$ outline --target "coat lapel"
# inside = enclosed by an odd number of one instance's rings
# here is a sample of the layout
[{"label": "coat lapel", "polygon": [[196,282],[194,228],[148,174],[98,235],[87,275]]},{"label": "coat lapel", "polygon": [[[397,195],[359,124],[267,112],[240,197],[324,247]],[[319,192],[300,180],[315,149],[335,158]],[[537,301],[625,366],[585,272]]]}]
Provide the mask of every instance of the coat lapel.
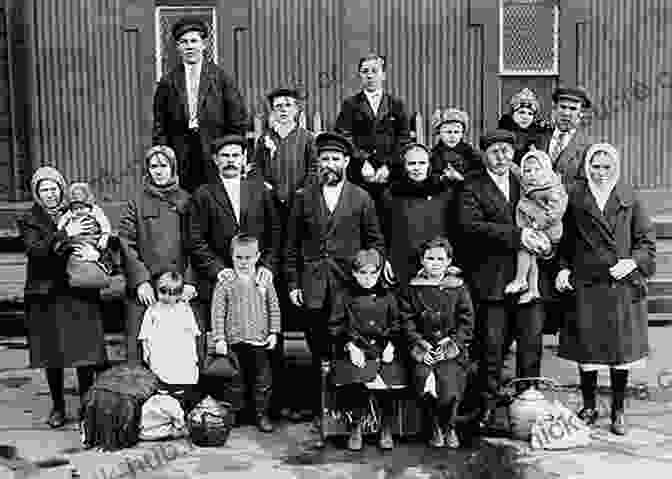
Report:
[{"label": "coat lapel", "polygon": [[322,186],[317,182],[313,186],[312,204],[315,209],[315,214],[317,217],[320,227],[322,233],[326,230],[329,219],[330,214],[323,196],[322,191]]},{"label": "coat lapel", "polygon": [[247,224],[247,220],[248,214],[249,209],[252,198],[252,190],[250,182],[247,180],[241,180],[240,191],[240,224],[241,228],[245,228]]},{"label": "coat lapel", "polygon": [[[510,219],[512,218],[512,205],[511,201],[508,201],[501,190],[487,172],[484,172],[485,177],[483,182],[484,196],[492,204],[499,214]],[[515,184],[511,174],[509,174],[509,181],[510,189],[509,193],[512,201],[517,198],[512,195],[517,194],[518,186],[516,181]]]},{"label": "coat lapel", "polygon": [[[213,195],[215,199],[224,209],[232,218],[235,223],[239,225],[238,221],[235,214],[231,201],[225,187],[221,181],[217,181],[219,182],[214,183]],[[243,187],[241,182],[241,203],[243,192],[242,194]],[[242,207],[241,209],[241,219],[242,217]]]},{"label": "coat lapel", "polygon": [[614,234],[614,230],[612,226],[607,220],[606,216],[609,207],[614,208],[609,204],[617,201],[614,197],[614,190],[608,199],[604,214],[600,211],[594,198],[586,182],[579,182],[580,186],[577,192],[580,196],[579,201],[582,209],[587,213],[595,227],[594,229],[611,245],[615,247],[616,241]]},{"label": "coat lapel", "polygon": [[357,97],[360,110],[365,113],[370,120],[372,121],[376,120],[372,109],[364,92],[361,90]]},{"label": "coat lapel", "polygon": [[389,107],[390,97],[388,93],[383,93],[381,99],[381,100],[376,117],[376,121],[381,121],[388,114],[390,109]]},{"label": "coat lapel", "polygon": [[189,116],[188,105],[188,101],[186,89],[186,74],[184,64],[180,63],[180,65],[176,69],[174,75],[174,86],[178,94],[178,97],[181,103],[182,109],[185,115],[185,117],[188,121]]},{"label": "coat lapel", "polygon": [[[331,234],[333,230],[342,216],[344,211],[348,211],[349,201],[351,195],[349,190],[350,188],[348,181],[345,181],[342,189],[333,212],[328,218],[327,227],[327,234]],[[325,207],[326,209],[326,202]]]},{"label": "coat lapel", "polygon": [[203,109],[203,104],[209,90],[213,83],[213,75],[214,71],[210,62],[204,61],[202,65],[202,69],[199,82],[198,101],[198,107],[197,111],[200,113]]}]

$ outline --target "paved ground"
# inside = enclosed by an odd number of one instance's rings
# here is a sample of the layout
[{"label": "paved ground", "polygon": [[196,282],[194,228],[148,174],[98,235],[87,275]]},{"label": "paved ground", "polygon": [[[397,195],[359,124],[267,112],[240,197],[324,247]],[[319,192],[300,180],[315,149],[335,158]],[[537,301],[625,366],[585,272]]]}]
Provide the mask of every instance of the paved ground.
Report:
[{"label": "paved ground", "polygon": [[[630,435],[620,439],[608,433],[608,420],[603,418],[592,433],[593,441],[589,447],[567,451],[531,452],[525,444],[504,438],[490,437],[458,451],[431,450],[414,440],[402,442],[392,453],[380,453],[373,442],[361,453],[346,452],[339,441],[332,442],[322,451],[312,448],[313,436],[307,423],[280,423],[276,434],[261,434],[251,427],[234,428],[226,447],[212,449],[195,448],[185,440],[157,443],[141,443],[135,448],[113,453],[102,453],[81,450],[77,429],[73,423],[58,432],[50,429],[42,422],[50,407],[47,385],[40,371],[26,369],[27,353],[21,341],[0,340],[0,455],[14,459],[0,459],[0,479],[14,477],[71,478],[75,469],[81,478],[110,479],[117,477],[160,478],[247,478],[268,477],[308,479],[316,478],[425,478],[429,479],[490,477],[499,479],[516,478],[583,478],[641,476],[649,479],[669,477],[672,470],[672,388],[661,387],[668,379],[666,369],[672,366],[672,328],[651,328],[652,357],[646,369],[636,372],[628,400]],[[556,358],[551,338],[547,337],[543,368],[543,373],[561,382],[559,397],[571,407],[577,407],[576,373],[573,365]],[[66,379],[69,412],[77,409],[74,374],[69,369]],[[608,412],[608,396],[605,388],[601,388],[603,414]],[[608,386],[608,378],[600,376],[600,386]]]}]

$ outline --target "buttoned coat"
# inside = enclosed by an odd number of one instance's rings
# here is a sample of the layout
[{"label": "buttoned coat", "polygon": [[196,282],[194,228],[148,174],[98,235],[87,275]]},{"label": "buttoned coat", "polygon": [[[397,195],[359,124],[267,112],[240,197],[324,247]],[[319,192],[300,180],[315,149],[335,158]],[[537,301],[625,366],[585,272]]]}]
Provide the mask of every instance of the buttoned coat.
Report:
[{"label": "buttoned coat", "polygon": [[248,128],[247,112],[241,95],[230,76],[212,62],[203,61],[198,92],[198,119],[202,158],[190,158],[188,141],[189,115],[184,64],[180,64],[160,80],[155,93],[154,100],[153,145],[169,145],[176,153],[181,186],[191,192],[201,185],[217,180],[219,173],[211,160],[210,147],[213,140],[228,134],[245,135]]},{"label": "buttoned coat", "polygon": [[355,152],[348,168],[348,178],[356,184],[363,184],[361,169],[365,160],[369,160],[375,169],[386,164],[390,170],[391,179],[400,178],[402,170],[402,161],[399,154],[401,147],[410,142],[410,119],[403,101],[399,98],[384,92],[376,115],[374,113],[363,91],[344,100],[335,125],[336,130],[348,138],[354,144]]},{"label": "buttoned coat", "polygon": [[[583,166],[585,153],[589,146],[596,142],[594,139],[588,135],[581,129],[577,129],[567,145],[555,160],[552,165],[554,170],[561,175],[564,186],[570,186],[576,179],[582,178],[586,179]],[[537,136],[539,145],[537,147],[550,155],[550,145],[554,130],[550,129]]]},{"label": "buttoned coat", "polygon": [[[485,169],[466,178],[463,189],[458,193],[458,221],[463,231],[461,238],[461,263],[464,267],[466,277],[476,302],[485,301],[501,301],[505,299],[504,288],[515,277],[517,252],[522,248],[521,237],[521,228],[515,224],[515,209],[520,197],[520,184],[513,174],[509,173],[509,182],[510,202],[505,197]],[[547,297],[551,292],[546,272],[548,264],[540,260],[540,289],[542,296]]]},{"label": "buttoned coat", "polygon": [[241,179],[240,192],[240,221],[237,219],[227,192],[221,180],[202,186],[192,195],[189,211],[188,246],[192,263],[198,279],[198,290],[202,301],[209,302],[219,272],[224,269],[233,267],[230,249],[231,240],[236,234],[243,233],[253,235],[258,239],[261,256],[261,263],[276,273],[279,265],[280,234],[281,230],[279,218],[270,189],[259,178]]},{"label": "buttoned coat", "polygon": [[[648,328],[646,294],[646,279],[655,272],[655,235],[652,223],[641,202],[629,187],[619,183],[613,190],[605,206],[604,213],[599,210],[586,181],[577,181],[569,191],[569,205],[564,219],[565,230],[558,254],[561,267],[568,267],[571,272],[570,280],[575,290],[572,301],[566,301],[571,306],[566,312],[565,321],[561,330],[559,356],[579,362],[610,364],[624,363],[643,358],[648,352]],[[621,258],[631,258],[637,263],[637,269],[623,280],[615,281],[608,271]]]},{"label": "buttoned coat", "polygon": [[329,300],[331,305],[336,305],[335,296],[341,293],[350,275],[350,262],[359,249],[375,248],[382,253],[386,250],[373,201],[366,191],[346,180],[336,205],[334,212],[330,214],[323,196],[321,184],[313,180],[308,186],[297,191],[289,218],[285,251],[285,272],[289,285],[289,290],[302,289],[305,306],[309,308],[320,308]]}]

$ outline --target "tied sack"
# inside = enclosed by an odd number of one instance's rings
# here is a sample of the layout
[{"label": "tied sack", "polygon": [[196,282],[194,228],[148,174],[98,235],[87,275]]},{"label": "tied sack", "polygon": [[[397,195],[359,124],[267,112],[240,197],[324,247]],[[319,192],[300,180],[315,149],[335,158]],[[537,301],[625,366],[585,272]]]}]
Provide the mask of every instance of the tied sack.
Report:
[{"label": "tied sack", "polygon": [[141,421],[141,426],[139,436],[140,440],[150,440],[171,439],[185,436],[187,432],[185,418],[185,414],[177,399],[167,394],[159,393],[150,397],[142,406]]},{"label": "tied sack", "polygon": [[531,429],[531,447],[536,450],[541,449],[555,450],[558,449],[568,449],[587,446],[591,443],[590,428],[570,410],[557,400],[553,401],[549,412],[538,417]]}]

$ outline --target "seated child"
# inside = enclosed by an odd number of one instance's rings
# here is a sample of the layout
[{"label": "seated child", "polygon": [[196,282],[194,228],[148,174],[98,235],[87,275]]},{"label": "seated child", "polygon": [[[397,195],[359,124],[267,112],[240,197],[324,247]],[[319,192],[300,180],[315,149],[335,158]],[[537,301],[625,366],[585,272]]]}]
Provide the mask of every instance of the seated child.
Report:
[{"label": "seated child", "polygon": [[434,132],[438,137],[435,146],[433,147],[430,161],[433,174],[441,176],[453,181],[462,181],[465,175],[480,168],[482,164],[479,153],[469,144],[464,140],[468,125],[469,119],[466,112],[451,108],[443,111],[437,109],[434,113],[432,119],[432,125]]},{"label": "seated child", "polygon": [[92,262],[97,264],[103,272],[109,274],[111,269],[111,259],[108,249],[108,243],[111,233],[111,224],[102,209],[96,204],[95,197],[89,185],[82,182],[75,182],[69,188],[69,200],[68,209],[61,217],[56,228],[61,230],[67,227],[72,221],[84,218],[89,218],[93,220],[96,228],[91,233],[79,235],[69,239],[68,246],[76,248],[76,253],[71,254],[68,261]]},{"label": "seated child", "polygon": [[338,389],[337,394],[345,409],[351,412],[352,420],[348,446],[349,450],[361,450],[363,446],[362,429],[362,420],[368,404],[370,391],[375,391],[381,411],[381,428],[379,444],[381,449],[390,449],[394,447],[392,432],[394,413],[392,390],[406,387],[406,373],[398,352],[402,350],[400,316],[396,298],[382,283],[381,274],[384,263],[381,254],[375,249],[358,251],[352,263],[353,284],[344,294],[342,305],[330,320],[330,333],[334,337],[335,357],[332,372],[332,381]]},{"label": "seated child", "polygon": [[516,138],[514,161],[515,165],[520,165],[520,161],[523,155],[533,147],[539,147],[540,143],[541,137],[550,127],[547,122],[539,119],[539,102],[534,92],[526,88],[512,96],[510,100],[510,110],[508,114],[503,114],[499,121],[498,127],[512,132]]},{"label": "seated child", "polygon": [[145,311],[138,336],[141,346],[144,361],[157,376],[161,382],[161,388],[179,400],[184,410],[188,411],[197,401],[195,387],[199,377],[197,346],[197,338],[201,333],[194,314],[184,295],[185,287],[182,275],[175,271],[165,271],[155,276],[155,286],[158,301],[148,306]]},{"label": "seated child", "polygon": [[452,265],[452,247],[448,240],[442,237],[437,237],[424,243],[420,249],[422,269],[411,281],[402,296],[400,307],[405,318],[404,325],[411,349],[411,356],[415,361],[413,377],[416,390],[432,423],[432,434],[429,443],[432,447],[460,447],[455,428],[456,413],[463,397],[470,365],[467,353],[467,344],[472,338],[474,326],[474,310],[469,292],[462,279],[458,277],[460,270]]},{"label": "seated child", "polygon": [[[518,227],[525,228],[532,228],[545,234],[552,245],[557,245],[560,240],[563,231],[562,218],[567,206],[568,197],[559,175],[552,170],[550,157],[543,150],[534,150],[527,153],[522,157],[520,168],[521,195],[516,210],[516,222]],[[514,294],[523,293],[519,299],[519,303],[527,303],[540,297],[538,281],[538,268],[536,257],[526,249],[521,248],[518,253],[516,277],[505,288],[505,294]]]},{"label": "seated child", "polygon": [[[211,316],[213,331],[210,339],[209,352],[224,355],[232,353],[237,356],[241,371],[240,377],[227,386],[232,396],[241,397],[252,396],[250,404],[254,409],[257,427],[263,432],[273,432],[273,427],[268,416],[272,386],[272,370],[271,357],[281,331],[281,318],[277,294],[272,281],[262,284],[257,282],[257,264],[260,258],[259,244],[258,239],[250,235],[238,234],[231,241],[231,251],[234,273],[233,277],[223,279],[216,284],[213,294]],[[234,413],[242,408],[238,401],[232,400]]]}]

